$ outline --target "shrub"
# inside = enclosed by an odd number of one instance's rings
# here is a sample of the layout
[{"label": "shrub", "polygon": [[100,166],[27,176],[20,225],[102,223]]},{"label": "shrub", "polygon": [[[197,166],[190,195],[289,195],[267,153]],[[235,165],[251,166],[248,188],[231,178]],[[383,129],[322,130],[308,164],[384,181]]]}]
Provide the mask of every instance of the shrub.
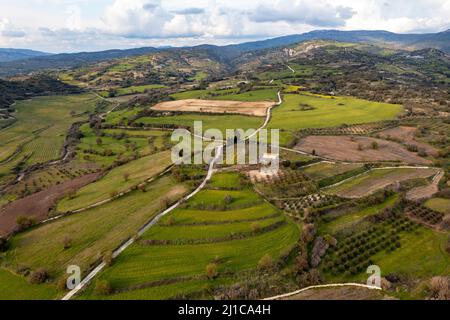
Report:
[{"label": "shrub", "polygon": [[67,249],[71,248],[73,242],[71,238],[69,237],[65,237],[63,241],[63,246],[66,251]]},{"label": "shrub", "polygon": [[224,202],[227,206],[228,205],[232,203],[233,201],[233,197],[229,195],[227,195],[226,197],[225,195]]},{"label": "shrub", "polygon": [[105,280],[100,280],[96,282],[95,289],[94,289],[96,294],[99,295],[108,295],[112,294],[113,290],[109,282]]},{"label": "shrub", "polygon": [[211,263],[206,266],[206,274],[207,278],[211,280],[217,278],[219,274],[218,272],[218,268],[216,264],[215,263]]},{"label": "shrub", "polygon": [[19,231],[23,231],[28,229],[35,225],[35,221],[33,218],[24,216],[18,216],[16,220],[16,224],[18,225]]},{"label": "shrub", "polygon": [[29,277],[29,282],[32,284],[41,284],[48,280],[48,274],[46,270],[42,268],[31,273]]},{"label": "shrub", "polygon": [[125,182],[127,182],[129,180],[130,174],[128,173],[124,173],[123,176]]},{"label": "shrub", "polygon": [[253,224],[252,222],[251,228],[254,233],[255,231],[255,233],[260,231],[261,229],[261,227],[259,223],[255,222]]},{"label": "shrub", "polygon": [[263,256],[258,263],[258,268],[264,270],[270,269],[274,267],[274,262],[272,258],[269,254],[267,254]]},{"label": "shrub", "polygon": [[108,252],[104,254],[103,257],[102,261],[105,263],[106,267],[110,267],[112,265],[113,261],[113,256],[112,252]]},{"label": "shrub", "polygon": [[378,150],[379,148],[379,144],[375,141],[374,140],[371,144],[371,148],[374,150]]}]

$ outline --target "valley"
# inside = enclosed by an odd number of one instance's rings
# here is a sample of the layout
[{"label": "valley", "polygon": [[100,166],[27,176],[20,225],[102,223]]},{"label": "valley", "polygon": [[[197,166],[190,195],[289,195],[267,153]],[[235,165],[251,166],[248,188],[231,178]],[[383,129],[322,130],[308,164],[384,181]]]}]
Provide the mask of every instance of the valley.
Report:
[{"label": "valley", "polygon": [[[365,40],[319,38],[254,49],[225,47],[221,50],[207,46],[153,50],[105,59],[93,55],[78,67],[64,60],[51,69],[19,80],[8,79],[1,101],[7,123],[0,131],[0,299],[159,300],[171,299],[244,300],[263,299],[314,287],[287,297],[291,299],[337,298],[358,299],[433,299],[432,278],[450,278],[450,102],[448,92],[450,55],[436,48],[415,48],[409,42],[392,48]],[[203,130],[216,129],[223,133],[231,129],[280,130],[279,169],[265,172],[262,162],[245,164],[220,163],[219,158],[240,142],[250,150],[249,137],[235,137],[235,141],[217,141],[212,150],[215,159],[197,164],[174,165],[172,131],[185,128],[191,137],[195,121],[202,121]],[[363,289],[318,289],[323,285],[367,282],[367,267],[377,264],[383,272],[381,292],[367,292]],[[73,291],[66,288],[68,266],[79,266],[83,283]],[[59,84],[25,93],[20,91],[40,76]],[[208,140],[197,136],[194,140],[205,146]],[[272,148],[269,138],[263,144]]]}]

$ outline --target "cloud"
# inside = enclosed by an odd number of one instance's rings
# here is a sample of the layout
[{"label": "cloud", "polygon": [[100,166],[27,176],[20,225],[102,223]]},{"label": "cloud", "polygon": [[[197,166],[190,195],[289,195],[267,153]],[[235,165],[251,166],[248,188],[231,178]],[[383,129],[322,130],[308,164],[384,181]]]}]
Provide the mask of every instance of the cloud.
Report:
[{"label": "cloud", "polygon": [[205,13],[205,9],[200,8],[196,8],[192,7],[194,8],[187,8],[179,10],[175,10],[171,11],[175,14],[180,15],[196,15],[203,14]]},{"label": "cloud", "polygon": [[268,5],[263,4],[257,7],[254,11],[249,14],[251,20],[257,22],[274,22],[283,21],[293,23],[300,23],[320,27],[336,27],[345,26],[347,20],[353,17],[355,11],[350,7],[338,5],[332,5],[327,2],[319,0],[313,1],[301,1],[296,3],[289,0],[284,0]]},{"label": "cloud", "polygon": [[9,38],[22,38],[26,36],[26,33],[22,30],[18,28],[17,28],[13,25],[11,23],[8,19],[4,18],[0,20],[0,34],[2,37]]},{"label": "cloud", "polygon": [[0,0],[0,46],[14,46],[36,48],[46,51],[72,51],[132,47],[136,46],[193,45],[202,43],[225,44],[306,32],[316,29],[337,29],[344,30],[367,29],[382,29],[399,33],[418,32],[436,32],[450,29],[450,1],[446,0],[247,0],[131,0],[39,0],[17,1],[13,6]]}]

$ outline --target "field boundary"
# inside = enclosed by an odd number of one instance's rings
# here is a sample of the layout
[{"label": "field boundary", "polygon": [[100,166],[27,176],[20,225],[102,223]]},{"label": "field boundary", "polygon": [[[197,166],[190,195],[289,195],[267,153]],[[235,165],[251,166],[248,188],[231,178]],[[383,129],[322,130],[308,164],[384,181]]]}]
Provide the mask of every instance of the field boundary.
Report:
[{"label": "field boundary", "polygon": [[[177,202],[169,208],[159,214],[153,218],[138,231],[138,236],[141,236],[152,227],[158,223],[161,219],[163,217],[178,207],[186,201],[190,199],[200,192],[206,185],[212,177],[214,171],[214,167],[219,158],[222,153],[223,145],[216,148],[216,155],[214,159],[210,162],[209,166],[208,173],[203,182],[194,191]],[[72,298],[81,291],[84,287],[90,283],[95,276],[103,270],[106,266],[104,261],[93,270],[85,277],[79,285],[64,296],[62,300],[66,301]],[[131,238],[120,246],[120,247],[113,252],[113,259],[116,258],[136,241],[136,238]]]}]

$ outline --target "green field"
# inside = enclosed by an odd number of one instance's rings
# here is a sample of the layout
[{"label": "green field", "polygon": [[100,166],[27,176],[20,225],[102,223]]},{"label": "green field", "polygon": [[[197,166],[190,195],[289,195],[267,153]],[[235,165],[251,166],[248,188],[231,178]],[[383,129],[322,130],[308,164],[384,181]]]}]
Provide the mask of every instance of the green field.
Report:
[{"label": "green field", "polygon": [[353,170],[360,168],[363,165],[359,164],[354,164],[332,163],[322,162],[314,165],[301,170],[310,178],[317,181],[324,179],[333,177],[347,172]]},{"label": "green field", "polygon": [[[246,270],[256,269],[259,260],[267,253],[276,260],[281,253],[296,243],[299,237],[298,227],[292,222],[288,220],[275,208],[260,199],[254,192],[246,188],[240,191],[220,190],[206,190],[189,200],[185,205],[166,216],[161,221],[121,255],[117,259],[111,267],[107,269],[99,276],[99,280],[107,280],[115,290],[115,294],[108,296],[100,296],[90,287],[81,298],[98,299],[129,299],[140,297],[147,299],[164,299],[201,290],[206,285],[216,286],[234,274]],[[214,261],[218,264],[219,278],[213,281],[204,279],[205,267]],[[213,184],[223,184],[228,187],[240,188],[238,176],[231,178],[220,175]],[[217,206],[228,194],[232,195],[230,208],[240,207],[234,210],[206,209],[207,206]],[[187,277],[179,283],[167,285],[163,283],[145,288],[136,288],[132,287],[148,284],[157,281],[169,281],[181,277]],[[164,244],[147,245],[146,241],[162,241],[170,241]],[[196,241],[197,244],[189,244],[185,241]],[[233,240],[227,237],[235,237],[240,236]],[[169,287],[174,291],[168,292]],[[204,207],[198,208],[201,203]],[[258,228],[255,232],[255,224]]]},{"label": "green field", "polygon": [[[155,89],[159,89],[166,88],[166,86],[158,84],[149,84],[151,85],[134,86],[122,88],[118,88],[117,87],[115,96],[120,96],[132,94],[136,94],[143,93],[147,90]],[[106,91],[100,91],[102,92],[98,93],[104,97],[108,97],[110,92]]]},{"label": "green field", "polygon": [[[168,132],[153,130],[146,131],[146,134],[140,134],[143,133],[130,130],[118,130],[114,129],[106,130],[102,130],[100,135],[98,134],[86,124],[82,126],[80,130],[83,134],[81,141],[77,146],[77,157],[79,161],[86,162],[93,162],[104,167],[109,167],[116,161],[129,158],[145,156],[156,152],[165,148],[169,145],[168,136]],[[151,136],[153,140],[150,143],[149,139]]]},{"label": "green field", "polygon": [[240,176],[235,173],[231,172],[225,172],[223,173],[219,173],[214,175],[211,179],[209,183],[209,185],[213,188],[232,189],[237,187],[235,186],[239,186],[236,188],[240,188],[239,185],[241,181],[241,180]]},{"label": "green field", "polygon": [[[354,124],[367,123],[393,119],[403,111],[403,106],[384,103],[375,102],[349,97],[335,97],[323,96],[303,93],[294,95],[288,93],[284,97],[284,102],[281,106],[274,109],[272,119],[269,124],[269,128],[284,130],[282,142],[287,143],[293,132],[305,128],[321,128],[339,126],[345,124]],[[312,106],[314,110],[302,111],[301,104]]]},{"label": "green field", "polygon": [[19,152],[11,161],[0,166],[0,175],[8,175],[13,167],[18,164],[21,160],[25,159],[27,165],[42,163],[57,159],[61,156],[63,144],[67,133],[71,125],[76,122],[88,119],[86,112],[93,111],[98,100],[96,96],[89,94],[80,95],[41,97],[33,98],[32,100],[20,101],[16,104],[17,113],[16,114],[17,120],[12,126],[0,131],[0,160],[4,160],[13,155],[19,147]]},{"label": "green field", "polygon": [[377,205],[371,206],[363,209],[355,210],[340,215],[336,217],[328,216],[325,218],[331,220],[320,226],[321,232],[331,234],[335,234],[341,230],[346,229],[351,229],[351,227],[364,219],[364,218],[381,213],[385,209],[388,207],[392,207],[399,198],[398,194],[395,194],[382,203]]},{"label": "green field", "polygon": [[425,206],[433,210],[444,213],[450,213],[450,199],[438,198],[434,198],[429,200],[425,203]]},{"label": "green field", "polygon": [[[101,258],[105,252],[109,252],[117,247],[125,240],[135,235],[138,229],[164,208],[164,200],[174,201],[187,192],[187,188],[175,182],[171,176],[165,176],[149,184],[145,192],[135,191],[115,201],[79,214],[75,214],[20,234],[13,238],[11,242],[11,247],[6,254],[5,261],[10,267],[26,266],[32,269],[45,268],[50,274],[53,279],[58,279],[69,265],[79,265],[84,273]],[[68,237],[73,241],[70,249],[64,249],[63,242]]]},{"label": "green field", "polygon": [[171,95],[175,100],[195,99],[218,100],[250,101],[276,101],[278,100],[276,88],[271,88],[269,89],[263,89],[245,92],[239,94],[237,89],[215,90],[199,90],[189,91],[178,93]]},{"label": "green field", "polygon": [[225,138],[226,129],[241,129],[245,130],[252,129],[258,129],[263,124],[264,120],[259,117],[255,117],[240,115],[212,115],[190,114],[184,114],[175,116],[159,117],[154,118],[146,117],[138,119],[135,123],[141,123],[145,125],[150,125],[154,126],[171,124],[169,125],[185,126],[191,128],[193,128],[195,121],[203,121],[203,131],[210,129],[219,129],[223,134]]},{"label": "green field", "polygon": [[26,279],[21,276],[14,274],[7,270],[0,268],[0,300],[50,300],[56,298],[57,292],[55,288],[49,285],[33,285],[29,283]]},{"label": "green field", "polygon": [[171,165],[171,151],[167,151],[159,153],[141,158],[116,168],[111,171],[104,177],[98,181],[87,186],[79,190],[73,197],[65,199],[58,203],[57,210],[61,212],[66,212],[71,211],[91,205],[110,198],[115,193],[119,193],[127,191],[132,187],[144,182],[158,174]]}]

